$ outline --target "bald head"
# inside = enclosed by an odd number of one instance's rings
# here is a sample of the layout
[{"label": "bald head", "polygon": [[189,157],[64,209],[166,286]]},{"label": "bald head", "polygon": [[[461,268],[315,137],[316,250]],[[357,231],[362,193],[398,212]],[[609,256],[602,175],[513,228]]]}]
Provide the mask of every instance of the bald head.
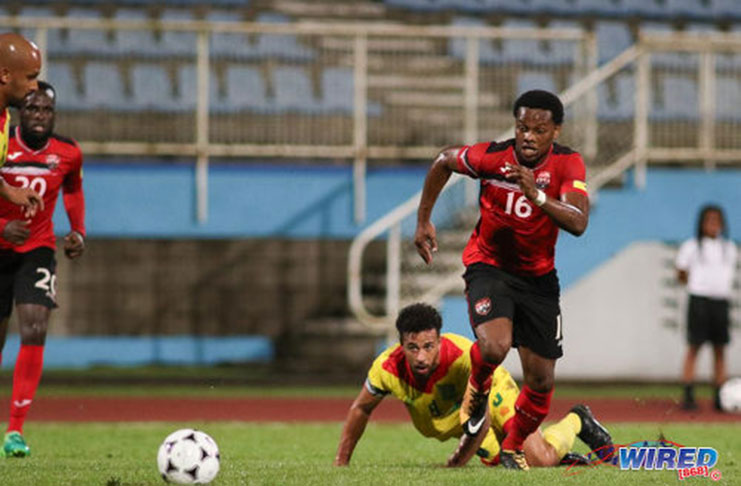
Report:
[{"label": "bald head", "polygon": [[0,109],[4,109],[7,105],[19,106],[26,95],[37,88],[36,80],[39,74],[41,66],[41,56],[37,46],[19,34],[13,33],[0,34]]}]

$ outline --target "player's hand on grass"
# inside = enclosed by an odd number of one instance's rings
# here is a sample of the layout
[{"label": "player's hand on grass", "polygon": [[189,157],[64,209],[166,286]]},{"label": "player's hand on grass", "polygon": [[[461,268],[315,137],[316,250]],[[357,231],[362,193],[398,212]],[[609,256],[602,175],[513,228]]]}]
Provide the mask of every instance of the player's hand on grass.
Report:
[{"label": "player's hand on grass", "polygon": [[436,235],[436,230],[434,224],[429,221],[425,222],[418,222],[415,234],[414,241],[417,251],[427,265],[433,260],[432,253],[438,250]]},{"label": "player's hand on grass", "polygon": [[472,438],[464,434],[459,441],[458,446],[454,452],[448,458],[446,463],[446,467],[460,467],[465,465],[471,457],[467,457],[466,458],[467,454],[463,454],[470,448],[470,443],[472,440]]},{"label": "player's hand on grass", "polygon": [[535,183],[534,175],[532,170],[524,166],[512,164],[507,164],[506,167],[507,171],[505,176],[508,181],[517,183],[523,193],[528,199],[533,200],[537,198],[538,193],[538,189]]},{"label": "player's hand on grass", "polygon": [[64,237],[64,252],[67,257],[71,259],[77,258],[83,254],[85,248],[83,236],[77,231],[72,231]]},{"label": "player's hand on grass", "polygon": [[4,195],[8,201],[23,207],[25,218],[33,218],[38,211],[42,211],[44,208],[43,198],[36,192],[30,188],[23,188],[11,186],[7,184],[4,184]]},{"label": "player's hand on grass", "polygon": [[30,220],[11,220],[6,225],[3,231],[3,238],[14,245],[22,245],[30,235],[30,230],[28,227]]}]

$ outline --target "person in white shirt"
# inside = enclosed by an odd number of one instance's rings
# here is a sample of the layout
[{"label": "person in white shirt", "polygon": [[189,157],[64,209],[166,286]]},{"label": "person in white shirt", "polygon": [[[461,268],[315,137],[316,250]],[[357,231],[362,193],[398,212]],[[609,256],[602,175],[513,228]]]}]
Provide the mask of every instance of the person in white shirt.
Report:
[{"label": "person in white shirt", "polygon": [[698,351],[702,344],[708,341],[712,344],[714,357],[714,383],[715,387],[714,406],[720,411],[719,390],[726,378],[725,349],[730,340],[729,329],[729,305],[732,293],[734,276],[736,271],[737,252],[736,245],[728,239],[728,229],[723,209],[715,205],[706,205],[701,209],[698,219],[696,236],[686,241],[681,245],[676,259],[677,277],[680,282],[686,285],[689,296],[687,319],[688,330],[687,334],[688,348],[683,367],[682,380],[684,386],[683,409],[692,410],[697,408],[694,395],[695,364]]}]

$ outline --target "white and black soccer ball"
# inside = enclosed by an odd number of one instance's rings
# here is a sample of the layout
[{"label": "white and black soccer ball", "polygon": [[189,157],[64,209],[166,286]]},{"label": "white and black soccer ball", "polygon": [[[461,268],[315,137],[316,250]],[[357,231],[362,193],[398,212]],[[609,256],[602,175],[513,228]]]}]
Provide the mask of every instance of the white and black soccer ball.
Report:
[{"label": "white and black soccer ball", "polygon": [[727,412],[741,413],[741,378],[738,377],[727,380],[721,387],[719,392],[721,409]]},{"label": "white and black soccer ball", "polygon": [[192,429],[180,429],[167,436],[159,448],[157,459],[158,468],[164,481],[179,484],[207,484],[215,478],[220,469],[220,458],[218,446],[214,440],[204,432]]}]

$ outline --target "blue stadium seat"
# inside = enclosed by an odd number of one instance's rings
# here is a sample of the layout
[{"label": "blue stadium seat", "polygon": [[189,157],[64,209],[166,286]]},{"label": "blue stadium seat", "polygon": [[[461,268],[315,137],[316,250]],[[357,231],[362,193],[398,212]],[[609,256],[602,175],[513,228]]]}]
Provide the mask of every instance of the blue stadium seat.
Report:
[{"label": "blue stadium seat", "polygon": [[670,16],[675,17],[694,19],[711,19],[713,14],[707,0],[666,0],[667,4],[666,8]]},{"label": "blue stadium seat", "polygon": [[[196,110],[197,102],[197,79],[196,68],[194,64],[186,64],[179,67],[177,74],[176,84],[176,101],[180,110],[187,111],[192,111]],[[220,103],[224,102],[219,95],[219,90],[218,81],[215,72],[211,69],[209,81],[209,111],[213,112],[220,111],[224,111]]]},{"label": "blue stadium seat", "polygon": [[414,11],[427,12],[438,11],[442,9],[437,0],[385,0],[385,4],[391,7],[395,7],[402,8]]},{"label": "blue stadium seat", "polygon": [[[653,66],[671,69],[695,69],[698,65],[698,56],[687,52],[669,51],[658,51],[651,53],[651,62]],[[676,32],[671,25],[665,22],[658,22],[648,21],[641,24],[640,28],[641,32],[661,35]]]},{"label": "blue stadium seat", "polygon": [[[548,60],[547,64],[565,64],[572,63],[577,57],[578,52],[580,48],[580,44],[575,41],[568,41],[548,40],[545,45],[545,55]],[[578,21],[572,20],[553,20],[547,26],[548,29],[566,29],[583,31],[582,25]]]},{"label": "blue stadium seat", "polygon": [[354,74],[352,68],[327,68],[322,73],[322,98],[321,105],[324,110],[352,113],[354,105]]},{"label": "blue stadium seat", "polygon": [[[502,62],[502,53],[494,47],[490,39],[481,39],[479,42],[479,58],[481,63],[488,64]],[[448,45],[448,54],[458,59],[465,59],[466,55],[466,38],[450,38]],[[454,26],[460,26],[464,27],[468,26],[479,27],[487,25],[482,19],[467,17],[455,17],[451,23]]]},{"label": "blue stadium seat", "polygon": [[[197,34],[192,31],[163,30],[161,40],[161,49],[163,54],[167,56],[176,56],[195,57],[197,46]],[[192,11],[188,9],[164,9],[160,17],[161,20],[172,21],[181,21],[194,20],[194,16]]]},{"label": "blue stadium seat", "polygon": [[[246,53],[251,47],[243,34],[233,33],[213,33],[210,38],[210,42],[209,46],[211,54],[217,57],[225,57],[235,59],[244,58]],[[206,20],[218,22],[240,22],[244,20],[240,14],[232,10],[212,10],[206,15]]]},{"label": "blue stadium seat", "polygon": [[606,82],[599,85],[597,89],[598,101],[598,107],[597,114],[599,119],[610,121],[619,121],[629,119],[634,116],[635,97],[635,78],[631,75],[627,74],[625,75],[619,75],[610,79]]},{"label": "blue stadium seat", "polygon": [[56,105],[61,109],[66,110],[77,110],[81,109],[81,97],[70,65],[66,63],[54,62],[48,62],[47,69],[47,79],[54,87],[57,93]]},{"label": "blue stadium seat", "polygon": [[291,66],[291,67],[284,66],[273,69],[273,84],[275,92],[275,104],[278,109],[284,111],[294,111],[308,113],[321,111],[321,105],[315,99],[311,81],[307,74],[303,68]]},{"label": "blue stadium seat", "polygon": [[216,108],[221,111],[231,111],[250,110],[263,113],[274,111],[275,107],[274,103],[267,98],[267,88],[265,80],[261,72],[256,68],[240,66],[228,66],[226,73],[226,96],[222,104],[217,105]]},{"label": "blue stadium seat", "polygon": [[131,73],[133,102],[134,108],[152,111],[163,111],[167,112],[184,110],[186,108],[181,105],[179,105],[173,94],[173,86],[166,70],[162,66],[156,65],[139,64],[134,66]]},{"label": "blue stadium seat", "polygon": [[550,73],[534,71],[523,71],[517,74],[517,91],[516,96],[530,90],[537,89],[546,90],[552,92],[558,92],[555,81]]},{"label": "blue stadium seat", "polygon": [[716,80],[716,118],[721,120],[736,121],[741,120],[741,111],[738,110],[741,105],[741,78],[737,76],[719,76]]},{"label": "blue stadium seat", "polygon": [[662,120],[670,120],[674,121],[687,120],[697,120],[699,117],[699,110],[698,87],[694,80],[686,77],[665,76],[661,85],[661,90],[660,95],[653,98],[663,102],[659,105],[654,107],[655,109],[651,111],[651,118]]},{"label": "blue stadium seat", "polygon": [[617,17],[624,15],[626,13],[622,5],[616,1],[604,0],[574,0],[574,10],[578,15],[585,16],[594,16]]},{"label": "blue stadium seat", "polygon": [[[519,38],[515,39],[509,38],[505,38],[502,42],[502,57],[505,62],[519,62],[529,64],[551,64],[546,52],[542,48],[542,42],[538,40],[525,38]],[[510,18],[503,22],[502,27],[517,29],[538,27],[533,21],[524,19],[514,19]]]},{"label": "blue stadium seat", "polygon": [[667,10],[664,4],[661,3],[657,0],[622,0],[621,6],[625,15],[635,16],[641,18],[651,18],[658,19],[667,17]]},{"label": "blue stadium seat", "polygon": [[573,0],[531,0],[531,5],[533,10],[539,13],[561,16],[571,16],[577,13],[576,2]]},{"label": "blue stadium seat", "polygon": [[629,47],[634,43],[629,27],[625,22],[617,21],[598,21],[595,26],[595,33],[597,37],[598,49],[599,54],[598,57],[600,65],[612,59]]},{"label": "blue stadium seat", "polygon": [[[51,7],[26,6],[19,12],[19,16],[28,18],[51,17],[56,17],[57,15]],[[51,29],[47,31],[47,40],[48,52],[53,53],[59,52],[62,48],[63,41],[60,29]],[[28,38],[28,39],[35,40],[37,35],[37,29],[27,29],[20,29],[20,34]],[[6,14],[0,11],[0,15],[5,15]]]},{"label": "blue stadium seat", "polygon": [[[295,35],[281,34],[282,35],[268,34],[259,35],[256,45],[252,49],[253,55],[263,58],[276,58],[285,60],[302,61],[307,61],[314,58],[314,54],[313,50],[300,44]],[[289,23],[290,19],[284,15],[272,13],[262,13],[257,16],[256,21],[264,23]]]},{"label": "blue stadium seat", "polygon": [[86,63],[84,70],[84,96],[81,101],[83,105],[86,109],[99,109],[103,108],[119,110],[127,110],[131,108],[130,99],[126,96],[123,79],[116,64],[107,62],[95,62]]},{"label": "blue stadium seat", "polygon": [[[124,55],[133,55],[151,57],[156,57],[162,55],[157,42],[151,29],[145,30],[119,30],[115,31],[115,48],[117,53]],[[148,20],[149,16],[145,10],[140,8],[124,8],[116,10],[114,18],[118,20]]]},{"label": "blue stadium seat", "polygon": [[[76,29],[69,29],[67,39],[64,45],[65,50],[71,54],[94,56],[106,56],[115,53],[115,46],[110,42],[106,31],[102,30]],[[82,8],[72,8],[68,10],[66,17],[72,19],[101,19],[102,15],[100,11],[96,9]]]},{"label": "blue stadium seat", "polygon": [[741,12],[739,8],[738,0],[710,0],[710,8],[713,18],[718,19],[741,19]]}]

